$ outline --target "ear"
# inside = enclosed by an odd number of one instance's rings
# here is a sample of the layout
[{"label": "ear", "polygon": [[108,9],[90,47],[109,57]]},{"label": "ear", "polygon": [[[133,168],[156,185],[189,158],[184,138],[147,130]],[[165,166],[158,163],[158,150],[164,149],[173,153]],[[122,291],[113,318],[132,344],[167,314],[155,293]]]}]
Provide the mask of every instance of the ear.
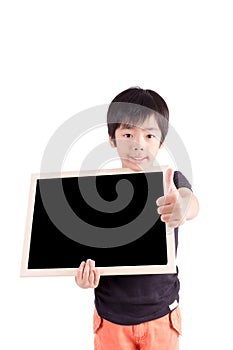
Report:
[{"label": "ear", "polygon": [[110,135],[109,137],[109,141],[112,148],[115,148],[116,146],[114,141]]}]

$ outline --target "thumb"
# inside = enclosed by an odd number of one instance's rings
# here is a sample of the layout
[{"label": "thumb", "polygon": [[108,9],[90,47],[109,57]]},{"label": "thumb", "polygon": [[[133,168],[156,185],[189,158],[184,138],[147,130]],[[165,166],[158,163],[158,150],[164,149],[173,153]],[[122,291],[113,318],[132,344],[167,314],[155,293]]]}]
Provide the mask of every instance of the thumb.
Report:
[{"label": "thumb", "polygon": [[170,169],[167,169],[165,177],[166,190],[166,194],[167,193],[174,191],[176,188],[174,184],[173,178],[174,176],[174,172],[172,168],[168,168]]}]

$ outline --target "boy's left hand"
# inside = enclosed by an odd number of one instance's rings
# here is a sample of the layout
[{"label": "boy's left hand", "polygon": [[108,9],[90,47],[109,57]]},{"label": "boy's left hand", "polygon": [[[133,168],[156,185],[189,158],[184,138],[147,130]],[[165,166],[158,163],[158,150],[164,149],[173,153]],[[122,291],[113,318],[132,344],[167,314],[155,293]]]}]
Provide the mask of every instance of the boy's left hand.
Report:
[{"label": "boy's left hand", "polygon": [[173,170],[169,168],[166,173],[165,181],[166,187],[166,196],[161,197],[155,202],[158,206],[157,210],[160,215],[163,222],[167,223],[169,227],[177,227],[182,225],[186,220],[186,215],[192,193],[189,189],[183,188],[177,189],[173,181],[174,174]]}]

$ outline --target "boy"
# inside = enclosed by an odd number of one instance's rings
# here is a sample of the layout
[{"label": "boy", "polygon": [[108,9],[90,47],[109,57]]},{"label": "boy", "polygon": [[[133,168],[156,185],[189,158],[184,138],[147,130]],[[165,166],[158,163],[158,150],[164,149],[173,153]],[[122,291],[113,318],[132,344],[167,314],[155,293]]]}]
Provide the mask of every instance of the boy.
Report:
[{"label": "boy", "polygon": [[[178,269],[176,274],[150,275],[106,276],[100,277],[94,261],[88,260],[81,263],[75,278],[77,284],[83,288],[95,288],[94,330],[95,334],[95,350],[177,350],[179,337],[181,330],[180,312],[178,304],[179,298],[179,288]],[[152,90],[145,90],[137,87],[127,89],[115,97],[109,106],[107,117],[109,140],[112,147],[116,146],[123,168],[129,168],[134,171],[142,171],[151,167],[163,143],[168,131],[169,111],[166,103],[162,97]],[[174,172],[169,168],[166,174],[167,195],[156,200],[157,209],[162,221],[166,222],[169,226],[174,228],[175,234],[176,250],[178,242],[178,227],[186,221],[195,217],[199,209],[198,201],[191,190],[191,186],[186,178],[178,171]]]}]

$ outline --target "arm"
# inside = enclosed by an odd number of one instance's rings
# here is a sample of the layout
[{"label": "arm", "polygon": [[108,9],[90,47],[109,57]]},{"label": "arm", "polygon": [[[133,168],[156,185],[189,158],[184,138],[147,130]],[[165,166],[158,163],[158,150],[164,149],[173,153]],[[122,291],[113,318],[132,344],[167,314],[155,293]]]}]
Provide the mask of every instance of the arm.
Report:
[{"label": "arm", "polygon": [[82,288],[95,288],[99,285],[100,274],[98,270],[95,266],[95,262],[93,260],[89,259],[85,262],[83,261],[80,265],[77,271],[77,273],[75,277],[75,280],[78,286]]}]

